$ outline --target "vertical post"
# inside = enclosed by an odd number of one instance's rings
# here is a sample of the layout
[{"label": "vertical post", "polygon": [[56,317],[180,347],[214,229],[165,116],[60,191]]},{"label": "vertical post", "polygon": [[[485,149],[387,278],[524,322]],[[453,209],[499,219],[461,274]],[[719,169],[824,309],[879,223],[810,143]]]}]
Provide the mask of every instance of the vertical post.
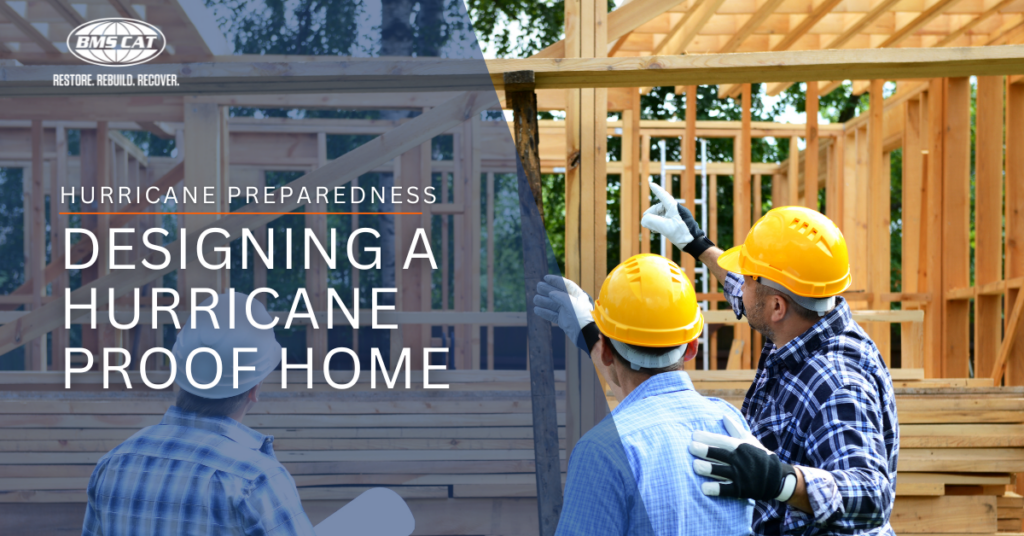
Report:
[{"label": "vertical post", "polygon": [[[650,206],[650,192],[648,184],[648,180],[650,175],[650,154],[651,136],[647,134],[641,135],[640,148],[641,161],[640,162],[640,179],[638,183],[639,190],[638,194],[640,205],[639,211],[642,215]],[[647,228],[641,227],[640,232],[640,253],[650,253],[650,232]]]},{"label": "vertical post", "polygon": [[631,90],[630,106],[622,111],[622,122],[621,149],[622,171],[620,178],[620,262],[639,252],[639,236],[638,229],[641,215],[638,211],[639,205],[637,196],[640,191],[638,187],[639,165],[638,149],[639,134],[640,98],[638,91]]},{"label": "vertical post", "polygon": [[[565,224],[565,277],[582,285],[583,276],[581,243],[584,239],[582,229],[588,225],[584,220],[581,208],[583,175],[582,162],[581,114],[583,106],[583,89],[567,89],[566,121]],[[582,381],[585,376],[585,363],[574,343],[566,337],[564,342],[566,359],[566,452],[570,454],[575,443],[586,430],[583,420],[582,393]],[[584,56],[583,39],[588,27],[580,20],[588,0],[569,0],[564,2],[565,44],[565,58],[579,58]]]},{"label": "vertical post", "polygon": [[793,136],[789,138],[789,151],[788,166],[787,183],[788,189],[786,199],[786,204],[792,206],[799,206],[802,202],[799,196],[800,174],[799,175],[800,165],[800,152],[798,142],[798,137]]},{"label": "vertical post", "polygon": [[[326,312],[329,304],[327,296],[328,266],[326,261],[315,251],[310,253],[310,265],[305,274],[305,284],[310,302],[314,312]],[[306,204],[304,220],[305,227],[312,230],[317,240],[329,251],[331,246],[327,235],[328,225],[326,213],[328,206],[326,202],[319,202],[314,197],[313,202]],[[324,359],[328,350],[328,329],[324,323],[327,319],[320,319],[316,330],[311,324],[306,326],[306,343],[308,348],[312,350],[314,370],[322,370]],[[327,165],[327,146],[326,133],[320,131],[317,135],[317,168]]]},{"label": "vertical post", "polygon": [[842,133],[838,133],[833,139],[833,149],[832,160],[830,165],[834,166],[832,180],[827,187],[829,190],[827,193],[828,198],[827,215],[837,224],[843,221],[845,174],[845,146],[846,136]]},{"label": "vertical post", "polygon": [[[922,155],[923,143],[921,99],[911,99],[906,103],[903,139],[902,170],[902,216],[901,290],[906,293],[921,293],[918,276],[921,264],[923,184],[923,159]],[[901,328],[901,368],[923,368],[923,357],[918,351],[917,337],[921,334],[915,332],[914,323],[902,323]],[[919,304],[905,301],[901,303],[903,309],[920,309]]]},{"label": "vertical post", "polygon": [[[870,308],[877,310],[889,310],[889,302],[881,301],[881,294],[890,292],[890,217],[891,180],[883,145],[884,135],[884,116],[883,89],[884,80],[876,79],[871,81],[868,135],[868,201],[867,205],[868,291],[871,295]],[[891,363],[890,327],[889,323],[879,322],[868,326],[868,332],[878,348],[887,366]],[[808,159],[814,158],[818,155],[808,153]]]},{"label": "vertical post", "polygon": [[[494,228],[494,207],[495,195],[494,172],[487,172],[486,209],[486,230],[487,234],[486,249],[486,288],[487,312],[494,312],[494,255],[495,251]],[[493,370],[495,366],[494,349],[494,325],[487,325],[487,370]]]},{"label": "vertical post", "polygon": [[[521,71],[504,74],[506,97],[513,107],[515,139],[518,156],[517,166],[527,297],[526,304],[532,304],[537,284],[547,272],[546,233],[543,224],[543,212],[540,177],[539,134],[533,71]],[[553,359],[551,352],[551,325],[534,314],[533,308],[528,306],[527,311],[535,460],[539,525],[539,535],[549,536],[555,533],[562,506],[561,479],[557,416],[554,386]]]},{"label": "vertical post", "polygon": [[[98,175],[97,156],[99,152],[97,148],[98,142],[96,129],[80,129],[80,183],[86,191],[99,191],[100,181]],[[87,323],[81,326],[81,336],[82,346],[96,355],[100,352],[99,335],[99,329],[91,329]],[[97,279],[100,273],[98,262],[80,272],[81,283],[85,285]],[[96,231],[98,227],[98,216],[87,214],[81,216],[80,224],[82,228]],[[99,210],[98,197],[94,195],[91,203],[81,202],[80,207],[81,212],[95,212]],[[101,261],[102,256],[98,256],[96,260]],[[104,241],[99,241],[101,246]]]},{"label": "vertical post", "polygon": [[[752,100],[750,84],[743,84],[742,91],[741,135],[734,141],[734,158],[735,166],[733,180],[733,244],[742,244],[751,225],[751,194],[750,190],[751,146],[751,110]],[[734,324],[734,346],[740,344],[739,369],[751,369],[752,344],[751,331],[748,324]],[[730,364],[734,361],[730,352]]]},{"label": "vertical post", "polygon": [[804,183],[804,206],[815,210],[819,210],[817,189],[818,183],[819,159],[818,113],[819,106],[818,97],[818,81],[807,81],[806,86],[806,143]]},{"label": "vertical post", "polygon": [[[1005,216],[1006,234],[1005,241],[1005,279],[1024,277],[1024,81],[1010,83],[1011,78],[1007,77],[1006,144],[1006,171]],[[1024,385],[1024,345],[1017,344],[1008,355],[1006,380],[1007,385]],[[1011,311],[1017,300],[1024,299],[1024,289],[1007,289],[1005,311]],[[1024,479],[1018,478],[1017,492],[1024,491]]]},{"label": "vertical post", "polygon": [[[30,206],[25,209],[31,226],[29,234],[31,241],[28,250],[30,254],[28,260],[29,273],[26,278],[32,280],[32,310],[37,310],[42,307],[42,297],[46,290],[45,265],[46,223],[45,200],[46,191],[44,183],[43,126],[41,120],[32,120],[31,127],[32,164]],[[46,371],[46,336],[44,335],[28,343],[26,355],[26,370]]]},{"label": "vertical post", "polygon": [[919,275],[921,287],[933,297],[925,308],[924,345],[924,365],[926,377],[933,378],[943,377],[943,326],[944,300],[942,275],[944,246],[942,234],[943,218],[943,160],[945,117],[945,79],[937,78],[930,81],[927,94],[923,95],[927,103],[922,109],[928,111],[921,127],[926,137],[925,145],[927,152],[922,159],[922,173],[925,183],[925,188],[922,213],[924,231],[922,235],[924,255]]},{"label": "vertical post", "polygon": [[[696,155],[697,149],[696,136],[697,104],[697,85],[685,86],[686,96],[685,135],[683,139],[684,147],[682,152],[685,159],[684,165],[685,169],[681,177],[680,186],[680,193],[686,207],[696,217],[695,197],[696,193]],[[680,257],[682,266],[686,275],[695,286],[695,260],[692,256],[682,253]],[[696,364],[692,359],[688,364],[692,367]]]},{"label": "vertical post", "polygon": [[[970,89],[968,77],[947,79],[942,209],[943,275],[943,291],[947,292],[953,289],[968,287],[970,283]],[[944,377],[968,377],[970,353],[969,335],[970,303],[967,299],[946,300],[944,306],[943,347]]]},{"label": "vertical post", "polygon": [[[184,116],[185,135],[184,139],[186,158],[184,162],[185,166],[184,186],[203,192],[203,187],[220,186],[222,169],[221,154],[221,128],[220,111],[217,104],[197,102],[191,97],[186,97]],[[187,266],[187,286],[181,297],[183,304],[191,301],[191,288],[208,288],[220,292],[221,277],[215,270],[207,270],[196,262],[194,266]],[[220,216],[203,214],[191,214],[185,217],[181,226],[188,229],[187,241],[191,244],[198,239],[200,230],[218,220]],[[199,203],[195,204],[183,203],[182,211],[211,212],[210,206]],[[215,207],[220,207],[220,196],[227,194],[216,187]]]},{"label": "vertical post", "polygon": [[[109,139],[108,122],[102,121],[97,123],[95,146],[96,160],[96,175],[97,191],[101,191],[103,187],[112,186],[111,161],[111,145]],[[109,271],[109,256],[108,249],[111,245],[109,240],[110,218],[108,213],[114,210],[113,205],[105,201],[97,196],[98,211],[103,212],[97,216],[97,233],[99,249],[99,256],[97,260],[98,273],[97,278],[107,275]],[[116,333],[111,324],[101,324],[96,331],[98,339],[98,349],[103,347],[116,345]]]},{"label": "vertical post", "polygon": [[[61,202],[60,188],[67,180],[67,158],[68,154],[66,130],[62,124],[58,124],[55,129],[55,143],[56,159],[51,169],[50,196],[51,231],[51,259],[63,254],[65,248],[64,241],[65,228],[67,228],[68,216],[59,214],[67,211]],[[64,370],[65,350],[69,345],[69,333],[63,324],[52,332],[52,370]],[[61,270],[61,275],[52,283],[51,295],[62,300],[69,282],[67,270]]]},{"label": "vertical post", "polygon": [[[1002,281],[1003,232],[1002,227],[1003,176],[1003,78],[999,76],[978,76],[977,81],[975,134],[975,286]],[[1002,333],[1002,295],[978,295],[975,301],[974,338],[975,356],[975,377],[992,376],[993,366],[999,350]]]},{"label": "vertical post", "polygon": [[[482,226],[481,201],[481,184],[482,178],[480,140],[478,125],[480,114],[476,114],[473,118],[463,124],[463,138],[466,149],[464,156],[465,162],[467,191],[466,208],[469,222],[465,232],[470,242],[468,253],[472,286],[468,295],[467,310],[477,312],[481,310],[482,295],[479,282],[481,275],[481,235],[480,230]],[[470,336],[472,368],[478,370],[481,366],[481,325],[475,324],[468,327],[471,331]]]},{"label": "vertical post", "polygon": [[[708,175],[708,234],[713,243],[718,243],[718,202],[717,175]],[[704,359],[708,360],[708,370],[717,370],[717,363],[718,333],[715,329],[709,336],[708,351],[708,356]],[[712,294],[717,293],[718,283],[714,276],[709,273],[709,289]],[[717,309],[716,302],[713,301],[709,303],[709,309]]]}]

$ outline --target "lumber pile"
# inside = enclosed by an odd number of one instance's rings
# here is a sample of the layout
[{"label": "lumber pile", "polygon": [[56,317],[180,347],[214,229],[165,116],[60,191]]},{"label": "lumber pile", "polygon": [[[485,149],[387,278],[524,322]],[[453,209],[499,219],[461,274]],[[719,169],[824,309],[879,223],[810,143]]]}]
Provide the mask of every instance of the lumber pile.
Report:
[{"label": "lumber pile", "polygon": [[[244,423],[274,437],[276,454],[294,476],[308,514],[316,523],[369,487],[387,486],[406,498],[417,519],[417,527],[429,534],[536,534],[536,498],[528,373],[524,371],[446,371],[430,375],[430,383],[449,383],[449,390],[423,390],[419,373],[413,373],[411,390],[370,389],[367,377],[345,393],[320,383],[282,392],[276,372],[264,385],[264,395]],[[891,521],[898,534],[991,534],[1021,531],[1024,499],[1006,490],[1024,468],[1024,388],[996,388],[976,380],[926,380],[916,370],[894,371],[902,438],[896,502]],[[88,479],[98,458],[142,427],[157,423],[175,393],[146,391],[133,375],[134,390],[127,391],[117,382],[104,392],[99,375],[75,378],[75,390],[65,392],[61,373],[14,372],[0,375],[0,533],[19,533],[43,516],[55,534],[80,526]],[[695,384],[703,393],[740,405],[753,371],[692,371]],[[564,372],[558,371],[559,424],[564,426]],[[294,371],[288,381],[304,383]],[[157,371],[150,381],[162,382]]]},{"label": "lumber pile", "polygon": [[[483,534],[494,518],[492,511],[498,507],[507,520],[495,526],[522,525],[524,535],[536,530],[536,505],[516,498],[536,497],[529,374],[525,371],[437,371],[430,373],[430,384],[450,384],[447,390],[423,390],[419,372],[412,372],[412,389],[386,389],[379,377],[376,390],[371,390],[368,376],[346,392],[335,391],[322,382],[307,391],[304,376],[291,372],[289,389],[282,393],[278,372],[265,381],[260,401],[242,422],[263,433],[273,435],[276,455],[294,477],[304,505],[314,524],[371,487],[389,487],[408,501],[420,525],[435,534]],[[158,423],[176,394],[172,392],[156,392],[143,389],[136,372],[132,378],[133,390],[100,390],[102,378],[92,373],[73,379],[75,390],[65,392],[62,373],[17,372],[0,376],[0,434],[0,534],[25,533],[17,523],[21,512],[46,513],[48,518],[63,517],[62,531],[81,526],[89,477],[98,458],[143,427]],[[565,372],[556,372],[556,391],[564,401]],[[564,450],[564,404],[559,402],[559,436]],[[158,372],[150,378],[155,384],[163,381]]]},{"label": "lumber pile", "polygon": [[[901,433],[896,495],[891,523],[897,534],[989,534],[1021,531],[1021,520],[1024,515],[1024,500],[1008,492],[1007,487],[1015,482],[1016,473],[1024,472],[1024,387],[992,387],[991,379],[924,379],[920,370],[893,369],[892,373]],[[722,398],[739,407],[755,371],[691,371],[696,386],[704,395]]]}]

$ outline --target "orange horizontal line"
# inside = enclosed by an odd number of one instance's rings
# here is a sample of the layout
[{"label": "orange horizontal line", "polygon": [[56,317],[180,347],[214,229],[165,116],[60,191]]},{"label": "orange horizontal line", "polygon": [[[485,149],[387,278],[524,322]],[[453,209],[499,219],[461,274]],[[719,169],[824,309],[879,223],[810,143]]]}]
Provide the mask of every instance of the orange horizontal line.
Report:
[{"label": "orange horizontal line", "polygon": [[422,212],[60,212],[59,215],[169,215],[422,215]]}]

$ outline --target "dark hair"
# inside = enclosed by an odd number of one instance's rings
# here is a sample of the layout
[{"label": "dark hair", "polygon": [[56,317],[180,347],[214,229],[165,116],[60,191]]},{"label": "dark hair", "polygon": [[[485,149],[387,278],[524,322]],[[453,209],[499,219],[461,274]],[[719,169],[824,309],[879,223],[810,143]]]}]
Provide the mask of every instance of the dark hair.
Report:
[{"label": "dark hair", "polygon": [[820,317],[818,312],[808,309],[797,303],[790,297],[783,292],[763,284],[759,280],[754,292],[758,298],[763,299],[770,295],[774,295],[779,296],[785,300],[789,308],[799,317],[809,321],[816,322]]},{"label": "dark hair", "polygon": [[[683,360],[681,359],[674,363],[665,367],[659,368],[647,368],[633,369],[632,364],[622,356],[611,342],[612,341],[605,336],[606,345],[618,361],[626,368],[635,373],[650,376],[663,373],[678,371],[682,369]],[[633,345],[628,346],[642,352],[659,356],[675,349],[677,347],[663,348],[644,347]]]},{"label": "dark hair", "polygon": [[242,393],[234,396],[222,399],[209,399],[201,397],[181,389],[178,393],[175,406],[183,411],[193,413],[205,417],[227,417],[237,412],[244,404],[248,395],[248,391]]}]

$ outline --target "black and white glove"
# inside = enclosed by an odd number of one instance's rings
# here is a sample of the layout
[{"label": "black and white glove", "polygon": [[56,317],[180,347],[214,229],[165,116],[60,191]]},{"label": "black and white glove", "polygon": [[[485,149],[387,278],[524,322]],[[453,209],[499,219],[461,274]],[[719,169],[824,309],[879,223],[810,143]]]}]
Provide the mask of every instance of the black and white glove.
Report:
[{"label": "black and white glove", "polygon": [[651,207],[644,213],[641,222],[642,226],[654,232],[661,233],[678,248],[699,260],[701,254],[714,245],[697,223],[691,212],[675,200],[670,193],[654,182],[649,182],[650,189],[661,202]]},{"label": "black and white glove", "polygon": [[599,332],[594,323],[592,314],[594,307],[592,298],[576,284],[568,279],[549,274],[537,286],[537,292],[533,300],[535,313],[542,318],[556,324],[577,347],[589,353],[591,348],[596,344]]},{"label": "black and white glove", "polygon": [[793,466],[780,461],[779,456],[768,450],[742,426],[729,417],[725,417],[724,423],[731,436],[701,431],[694,432],[688,451],[699,459],[694,461],[693,467],[696,474],[717,480],[702,483],[702,492],[708,496],[716,496],[746,498],[762,501],[775,500],[785,502],[793,496],[797,482],[796,472]]}]

